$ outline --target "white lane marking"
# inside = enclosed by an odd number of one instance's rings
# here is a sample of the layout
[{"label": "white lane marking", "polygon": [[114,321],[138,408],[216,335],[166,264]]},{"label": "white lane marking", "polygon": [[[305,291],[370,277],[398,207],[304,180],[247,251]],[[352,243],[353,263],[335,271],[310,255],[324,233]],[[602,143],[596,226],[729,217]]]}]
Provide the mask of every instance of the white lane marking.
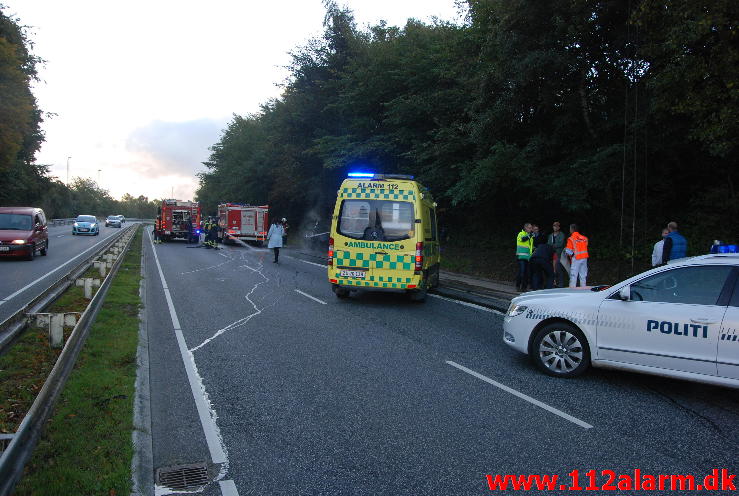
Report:
[{"label": "white lane marking", "polygon": [[66,236],[63,234],[60,235],[55,236],[58,238],[60,238]]},{"label": "white lane marking", "polygon": [[438,295],[434,294],[427,294],[429,296],[451,302],[461,305],[492,313],[496,314],[500,316],[505,316],[505,313],[499,311],[494,309],[489,308],[479,305],[471,303],[453,299]]},{"label": "white lane marking", "polygon": [[164,291],[176,338],[198,413],[213,463],[222,465],[218,479],[222,479],[228,469],[228,459],[226,449],[216,422],[218,417],[210,401],[196,366],[193,354],[188,350],[166,281],[164,277],[150,230],[149,239]]},{"label": "white lane marking", "polygon": [[594,428],[593,426],[581,420],[566,413],[507,386],[452,361],[446,361],[446,363],[483,381],[501,389],[538,407],[542,408],[575,424],[586,429]]},{"label": "white lane marking", "polygon": [[294,289],[294,291],[308,298],[321,304],[326,305],[327,303],[300,290],[296,289]]},{"label": "white lane marking", "polygon": [[233,480],[223,480],[219,482],[222,496],[239,496],[237,489]]},{"label": "white lane marking", "polygon": [[101,240],[97,243],[68,261],[61,265],[55,269],[48,272],[44,275],[40,277],[28,284],[22,288],[0,300],[0,306],[19,294],[23,292],[47,277],[52,274],[56,272],[76,259],[81,257],[102,243],[106,241],[108,236],[107,236]]},{"label": "white lane marking", "polygon": [[323,264],[316,263],[304,260],[300,260],[304,263],[309,264],[320,267],[325,268],[327,268],[327,265]]}]

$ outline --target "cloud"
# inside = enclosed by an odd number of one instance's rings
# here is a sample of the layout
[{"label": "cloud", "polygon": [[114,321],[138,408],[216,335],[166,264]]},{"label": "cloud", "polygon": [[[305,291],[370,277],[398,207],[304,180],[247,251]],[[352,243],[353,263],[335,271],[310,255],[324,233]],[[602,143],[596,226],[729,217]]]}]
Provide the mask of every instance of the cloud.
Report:
[{"label": "cloud", "polygon": [[137,158],[131,167],[153,179],[174,175],[185,175],[193,177],[196,173],[204,170],[202,164],[210,155],[209,148],[220,139],[221,131],[226,127],[227,119],[219,120],[204,118],[185,122],[168,122],[156,120],[131,132],[126,141],[125,150]]}]

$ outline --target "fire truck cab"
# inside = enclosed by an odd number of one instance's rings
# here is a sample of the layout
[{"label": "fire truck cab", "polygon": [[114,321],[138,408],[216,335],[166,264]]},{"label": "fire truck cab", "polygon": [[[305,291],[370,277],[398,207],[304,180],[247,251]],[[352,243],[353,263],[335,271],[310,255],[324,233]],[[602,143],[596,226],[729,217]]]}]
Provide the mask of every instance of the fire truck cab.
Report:
[{"label": "fire truck cab", "polygon": [[224,243],[235,241],[250,242],[260,244],[266,240],[267,233],[269,225],[268,220],[269,207],[267,205],[261,206],[256,206],[234,203],[226,203],[218,206],[219,225],[221,228],[219,235]]},{"label": "fire truck cab", "polygon": [[163,201],[158,213],[161,217],[161,229],[160,236],[163,241],[169,241],[173,239],[184,239],[190,242],[196,242],[200,233],[201,209],[198,202],[187,201],[172,199],[167,199]]}]

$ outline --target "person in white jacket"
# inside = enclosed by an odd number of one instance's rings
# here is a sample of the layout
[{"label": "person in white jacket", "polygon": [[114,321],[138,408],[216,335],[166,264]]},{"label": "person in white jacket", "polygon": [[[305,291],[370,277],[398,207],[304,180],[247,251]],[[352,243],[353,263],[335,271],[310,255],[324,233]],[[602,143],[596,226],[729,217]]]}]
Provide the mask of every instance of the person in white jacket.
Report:
[{"label": "person in white jacket", "polygon": [[652,257],[652,266],[655,267],[663,263],[662,259],[663,247],[665,238],[670,231],[665,227],[662,231],[662,239],[655,243],[653,250]]},{"label": "person in white jacket", "polygon": [[273,263],[278,263],[279,255],[279,250],[283,245],[284,229],[280,222],[275,220],[272,225],[271,225],[267,235],[268,247],[269,249],[273,249],[274,254],[274,258]]}]

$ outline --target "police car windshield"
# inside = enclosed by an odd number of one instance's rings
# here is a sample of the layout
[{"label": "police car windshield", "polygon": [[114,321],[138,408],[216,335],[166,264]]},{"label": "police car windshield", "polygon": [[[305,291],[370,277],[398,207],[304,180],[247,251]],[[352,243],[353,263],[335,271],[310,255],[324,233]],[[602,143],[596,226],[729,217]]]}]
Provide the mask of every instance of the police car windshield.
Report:
[{"label": "police car windshield", "polygon": [[32,229],[32,216],[20,214],[0,214],[0,230],[23,230],[28,231]]},{"label": "police car windshield", "polygon": [[408,202],[389,200],[344,200],[342,204],[338,229],[339,233],[350,238],[373,241],[397,241],[411,238],[414,234],[414,223],[415,219],[413,204]]}]

